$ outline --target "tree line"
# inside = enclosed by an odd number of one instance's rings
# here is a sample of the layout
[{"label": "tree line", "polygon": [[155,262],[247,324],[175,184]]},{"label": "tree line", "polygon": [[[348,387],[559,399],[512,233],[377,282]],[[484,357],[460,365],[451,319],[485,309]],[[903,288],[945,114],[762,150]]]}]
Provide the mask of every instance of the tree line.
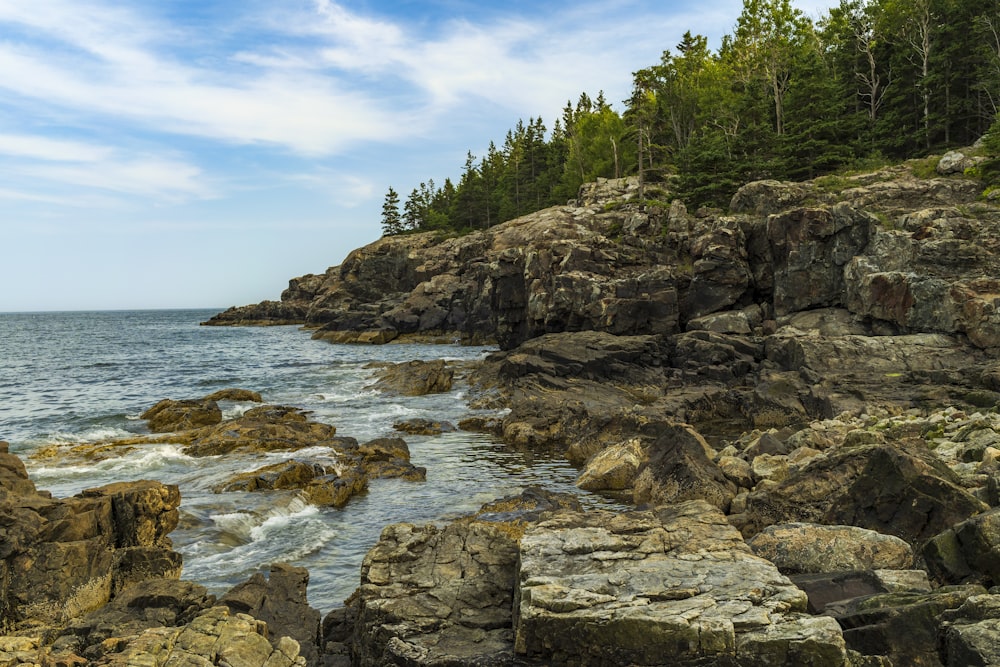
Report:
[{"label": "tree line", "polygon": [[492,143],[483,157],[468,154],[459,183],[428,181],[413,189],[400,210],[399,195],[390,186],[382,212],[384,234],[431,230],[464,231],[486,227],[573,198],[581,184],[602,177],[638,176],[642,184],[672,179],[671,189],[690,206],[726,206],[735,190],[745,182],[766,178],[801,181],[866,163],[905,159],[975,142],[991,127],[1000,109],[1000,0],[843,0],[814,23],[787,0],[744,0],[743,10],[717,50],[710,49],[706,37],[687,32],[673,50],[665,50],[659,62],[632,74],[632,92],[620,114],[599,94],[595,100],[583,93],[575,104],[568,103],[549,133],[540,117],[518,122],[499,147]]}]

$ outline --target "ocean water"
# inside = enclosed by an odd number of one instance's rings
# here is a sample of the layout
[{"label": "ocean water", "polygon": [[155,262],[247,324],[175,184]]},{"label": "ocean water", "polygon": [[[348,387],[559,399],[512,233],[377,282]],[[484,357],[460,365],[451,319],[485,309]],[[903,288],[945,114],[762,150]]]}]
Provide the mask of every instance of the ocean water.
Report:
[{"label": "ocean water", "polygon": [[[97,442],[148,432],[138,415],[163,398],[197,398],[222,388],[235,387],[259,391],[267,403],[298,406],[312,411],[314,419],[335,425],[338,435],[364,440],[399,435],[391,426],[402,419],[422,417],[455,422],[474,413],[466,404],[466,388],[458,385],[452,393],[420,397],[389,396],[369,389],[375,370],[365,367],[372,362],[423,359],[478,360],[490,352],[491,348],[432,345],[345,346],[316,341],[297,327],[238,328],[198,326],[216,311],[180,310],[0,314],[0,435],[25,462],[36,485],[60,498],[111,482],[150,478],[181,487],[181,524],[170,536],[185,559],[183,578],[199,582],[218,594],[274,562],[288,562],[310,568],[309,602],[324,612],[339,605],[357,587],[360,563],[386,524],[440,522],[473,511],[488,501],[514,493],[533,483],[555,490],[575,492],[576,471],[561,458],[514,451],[487,435],[459,432],[430,437],[406,436],[413,464],[427,467],[427,481],[374,480],[368,491],[340,509],[316,508],[295,492],[213,493],[211,487],[235,473],[293,457],[330,455],[324,450],[191,458],[173,444],[144,445],[120,457],[74,465],[31,457],[42,448],[57,444]],[[251,405],[228,403],[222,407],[233,417]],[[612,504],[596,495],[580,494],[584,504]]]}]

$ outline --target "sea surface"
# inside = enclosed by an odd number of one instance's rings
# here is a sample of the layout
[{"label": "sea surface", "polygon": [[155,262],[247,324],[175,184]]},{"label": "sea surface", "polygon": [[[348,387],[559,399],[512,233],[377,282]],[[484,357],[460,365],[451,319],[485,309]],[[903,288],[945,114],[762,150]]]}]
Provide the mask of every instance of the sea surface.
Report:
[{"label": "sea surface", "polygon": [[[354,498],[342,510],[310,506],[296,492],[212,493],[212,487],[235,473],[297,456],[329,457],[329,450],[194,458],[184,455],[179,444],[144,445],[121,457],[75,465],[32,457],[39,449],[56,444],[99,442],[148,432],[139,415],[162,398],[197,398],[223,388],[236,387],[260,391],[266,403],[298,406],[312,411],[313,418],[336,426],[338,436],[351,436],[362,442],[378,437],[398,435],[392,424],[410,417],[457,421],[476,412],[467,407],[466,388],[458,385],[452,393],[413,398],[386,395],[370,389],[375,371],[369,364],[424,359],[477,360],[493,349],[452,345],[393,344],[382,346],[335,345],[311,340],[310,333],[293,326],[255,328],[199,327],[216,310],[173,310],[0,314],[0,436],[24,461],[35,484],[61,498],[110,482],[150,479],[179,485],[182,495],[181,524],[171,535],[175,548],[184,554],[184,578],[201,583],[218,595],[273,562],[286,562],[310,568],[309,602],[324,612],[339,605],[358,585],[360,563],[386,524],[441,522],[478,509],[484,503],[539,483],[552,490],[580,493],[573,485],[578,472],[561,458],[513,451],[488,435],[459,432],[430,437],[406,436],[413,464],[427,467],[427,481],[373,480],[367,494]],[[225,416],[236,416],[252,404],[224,403]],[[582,493],[586,505],[611,504],[598,496]]]}]

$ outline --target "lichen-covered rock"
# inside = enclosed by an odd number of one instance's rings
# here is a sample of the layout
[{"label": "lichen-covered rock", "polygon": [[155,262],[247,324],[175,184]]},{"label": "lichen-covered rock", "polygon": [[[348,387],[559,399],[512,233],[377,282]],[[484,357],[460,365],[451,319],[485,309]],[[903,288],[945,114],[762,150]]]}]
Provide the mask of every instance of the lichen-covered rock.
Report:
[{"label": "lichen-covered rock", "polygon": [[248,581],[234,587],[219,599],[219,604],[227,606],[232,612],[246,614],[267,624],[269,638],[275,650],[280,650],[282,639],[289,637],[298,642],[300,654],[309,665],[319,664],[319,640],[321,616],[318,611],[309,606],[307,596],[309,573],[305,568],[295,567],[283,563],[271,564],[268,578],[258,571]]},{"label": "lichen-covered rock", "polygon": [[646,451],[639,439],[634,438],[627,441],[609,446],[589,460],[575,483],[581,489],[592,491],[623,491],[633,487],[638,470],[648,460]]},{"label": "lichen-covered rock", "polygon": [[769,563],[755,556],[720,512],[703,501],[692,501],[651,511],[617,514],[602,512],[560,513],[528,530],[521,541],[515,618],[515,649],[528,658],[555,664],[601,665],[662,664],[666,655],[674,665],[752,665],[781,664],[844,665],[848,655],[838,626],[832,619],[806,617],[806,596]]},{"label": "lichen-covered rock", "polygon": [[907,570],[913,566],[913,552],[911,546],[900,538],[853,526],[829,526],[799,523],[769,526],[749,540],[748,544],[755,554],[772,562],[785,574],[889,569]]},{"label": "lichen-covered rock", "polygon": [[279,638],[275,647],[267,638],[268,631],[265,623],[244,614],[233,614],[225,605],[207,609],[183,627],[166,627],[149,629],[117,650],[109,652],[93,664],[111,667],[131,667],[135,665],[229,665],[233,667],[281,667],[306,666],[306,661],[299,653],[298,642],[288,637]]},{"label": "lichen-covered rock", "polygon": [[215,597],[208,594],[205,588],[197,584],[173,579],[149,579],[120,591],[109,604],[69,624],[53,644],[54,650],[60,653],[69,651],[95,662],[107,652],[109,646],[117,646],[137,636],[147,629],[182,626],[191,621],[197,614],[214,605]]},{"label": "lichen-covered rock", "polygon": [[181,434],[188,443],[183,452],[191,456],[206,456],[226,454],[237,451],[265,452],[279,450],[293,450],[309,447],[330,445],[335,442],[336,427],[310,420],[304,411],[295,407],[266,405],[251,409],[235,419]]},{"label": "lichen-covered rock", "polygon": [[941,615],[943,623],[942,662],[945,667],[956,667],[968,665],[989,665],[1000,664],[1000,595],[978,595],[970,597],[957,609],[945,612]]},{"label": "lichen-covered rock", "polygon": [[963,521],[936,536],[925,546],[923,554],[931,571],[941,579],[953,583],[969,580],[977,580],[989,586],[1000,585],[1000,509],[993,509]]},{"label": "lichen-covered rock", "polygon": [[342,613],[332,614],[324,621],[324,636],[335,645],[350,644],[355,666],[406,665],[417,667],[424,665],[509,665],[514,664],[512,610],[518,554],[517,540],[529,526],[559,510],[580,511],[579,503],[571,496],[530,487],[517,496],[497,500],[482,507],[474,517],[462,518],[443,527],[398,524],[386,527],[375,547],[367,554],[362,567],[361,585]]},{"label": "lichen-covered rock", "polygon": [[938,667],[942,664],[939,652],[939,645],[942,628],[942,618],[947,611],[959,608],[969,599],[987,592],[980,586],[950,586],[923,593],[912,592],[888,593],[860,597],[827,607],[826,613],[836,618],[844,629],[843,637],[850,648],[863,654],[888,656],[894,665],[911,665],[919,667]]},{"label": "lichen-covered rock", "polygon": [[513,601],[514,569],[518,557],[516,542],[502,524],[476,521],[461,521],[442,528],[396,524],[384,528],[379,543],[365,556],[357,598],[356,640],[354,650],[358,665],[431,665],[454,664],[498,665],[508,663],[512,652],[511,607]]}]

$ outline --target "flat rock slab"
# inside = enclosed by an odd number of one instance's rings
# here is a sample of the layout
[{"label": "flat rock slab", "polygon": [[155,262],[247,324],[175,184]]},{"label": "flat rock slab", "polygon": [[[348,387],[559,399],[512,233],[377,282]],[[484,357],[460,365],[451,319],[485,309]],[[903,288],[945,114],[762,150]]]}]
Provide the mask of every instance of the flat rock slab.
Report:
[{"label": "flat rock slab", "polygon": [[598,665],[659,665],[667,655],[672,665],[716,664],[737,665],[784,664],[843,665],[846,658],[845,642],[834,619],[806,616],[807,596],[767,561],[754,555],[720,511],[703,501],[692,501],[648,511],[619,514],[606,512],[562,513],[529,529],[521,540],[514,622],[516,651],[530,658],[547,658],[555,664]]}]

